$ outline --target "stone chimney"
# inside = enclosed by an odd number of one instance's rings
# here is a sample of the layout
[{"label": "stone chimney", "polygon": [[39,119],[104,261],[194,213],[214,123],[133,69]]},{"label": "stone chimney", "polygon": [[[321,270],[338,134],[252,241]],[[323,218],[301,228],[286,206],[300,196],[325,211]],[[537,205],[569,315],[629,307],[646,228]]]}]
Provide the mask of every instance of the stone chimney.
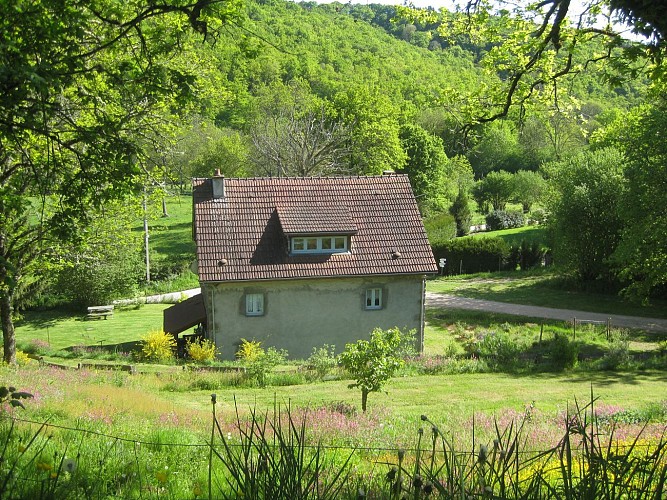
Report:
[{"label": "stone chimney", "polygon": [[213,193],[213,199],[225,199],[225,193],[224,176],[221,174],[220,169],[216,169],[215,173],[212,179]]}]

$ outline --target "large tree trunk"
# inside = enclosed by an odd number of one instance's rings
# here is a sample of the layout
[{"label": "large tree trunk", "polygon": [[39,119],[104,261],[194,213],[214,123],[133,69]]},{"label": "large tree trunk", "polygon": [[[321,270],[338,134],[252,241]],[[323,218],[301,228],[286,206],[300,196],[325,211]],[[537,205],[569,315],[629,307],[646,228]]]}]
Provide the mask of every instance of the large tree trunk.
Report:
[{"label": "large tree trunk", "polygon": [[14,325],[12,319],[12,312],[11,295],[8,293],[3,293],[0,297],[0,317],[2,325],[4,352],[3,358],[5,363],[15,364],[16,360],[16,343]]}]

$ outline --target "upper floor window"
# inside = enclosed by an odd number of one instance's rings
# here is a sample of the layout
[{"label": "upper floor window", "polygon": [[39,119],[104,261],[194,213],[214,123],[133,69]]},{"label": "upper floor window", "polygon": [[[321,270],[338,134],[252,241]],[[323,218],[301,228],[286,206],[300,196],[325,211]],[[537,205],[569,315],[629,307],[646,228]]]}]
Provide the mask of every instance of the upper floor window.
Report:
[{"label": "upper floor window", "polygon": [[348,236],[310,236],[308,237],[291,237],[291,253],[340,253],[348,251]]}]

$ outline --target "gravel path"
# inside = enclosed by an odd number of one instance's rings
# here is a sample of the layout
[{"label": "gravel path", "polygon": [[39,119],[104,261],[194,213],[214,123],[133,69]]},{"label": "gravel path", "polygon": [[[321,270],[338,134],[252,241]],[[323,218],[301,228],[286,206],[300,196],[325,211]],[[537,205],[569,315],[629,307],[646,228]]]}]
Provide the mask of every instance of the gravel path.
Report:
[{"label": "gravel path", "polygon": [[667,319],[662,319],[580,311],[534,306],[512,304],[488,300],[468,298],[430,292],[426,292],[426,307],[445,308],[453,308],[494,312],[531,317],[544,318],[571,321],[574,317],[578,320],[606,322],[609,318],[612,325],[617,327],[639,329],[651,332],[667,332]]}]

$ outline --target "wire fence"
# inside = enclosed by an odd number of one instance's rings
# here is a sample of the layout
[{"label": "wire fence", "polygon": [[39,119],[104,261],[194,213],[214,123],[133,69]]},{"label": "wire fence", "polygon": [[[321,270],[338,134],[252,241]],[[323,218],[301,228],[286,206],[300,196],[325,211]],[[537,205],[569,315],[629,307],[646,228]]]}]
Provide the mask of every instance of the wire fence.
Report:
[{"label": "wire fence", "polygon": [[[40,426],[46,428],[50,428],[100,437],[110,440],[148,447],[198,448],[202,449],[211,447],[211,442],[193,443],[165,442],[151,441],[124,437],[95,430],[37,421],[15,417],[10,418],[15,422]],[[409,447],[402,448],[396,447],[343,446],[317,443],[319,444],[299,444],[301,448],[313,450],[359,452],[374,454],[403,452],[409,454],[423,453],[423,448]],[[630,449],[639,450],[643,449],[650,450],[656,446],[651,443],[642,443],[635,441],[629,444],[618,442],[613,445],[614,451],[621,451]],[[520,455],[533,456],[544,453],[545,449],[521,450],[516,453]],[[468,451],[458,450],[456,454],[474,456],[478,453],[474,450]],[[245,444],[238,442],[229,442],[225,445],[234,448],[243,448]]]}]

